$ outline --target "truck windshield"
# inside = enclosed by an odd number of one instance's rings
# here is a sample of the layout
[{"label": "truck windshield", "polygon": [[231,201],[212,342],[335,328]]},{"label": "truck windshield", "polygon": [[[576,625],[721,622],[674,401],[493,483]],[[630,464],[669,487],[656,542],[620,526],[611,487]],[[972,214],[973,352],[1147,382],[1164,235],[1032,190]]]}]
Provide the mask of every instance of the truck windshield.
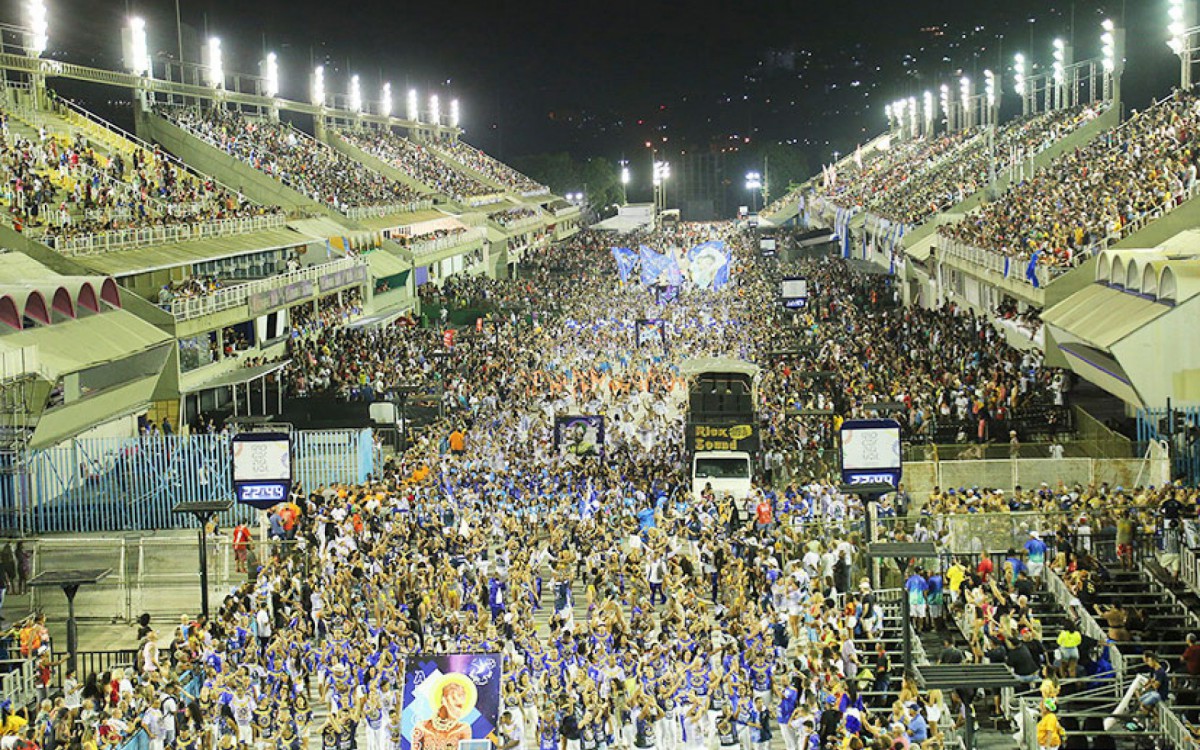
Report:
[{"label": "truck windshield", "polygon": [[695,478],[702,479],[742,479],[749,478],[750,474],[749,462],[746,458],[725,457],[721,458],[696,458],[695,463]]}]

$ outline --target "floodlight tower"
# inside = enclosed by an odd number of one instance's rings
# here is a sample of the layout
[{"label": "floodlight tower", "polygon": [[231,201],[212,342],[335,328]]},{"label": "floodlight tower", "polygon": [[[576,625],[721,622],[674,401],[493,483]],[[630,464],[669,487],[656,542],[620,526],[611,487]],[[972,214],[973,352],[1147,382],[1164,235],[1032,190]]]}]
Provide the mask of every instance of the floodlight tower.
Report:
[{"label": "floodlight tower", "polygon": [[970,128],[973,124],[972,120],[973,114],[971,109],[972,99],[972,83],[969,77],[963,76],[959,80],[961,113],[959,120],[959,129],[964,130]]},{"label": "floodlight tower", "polygon": [[983,121],[984,125],[994,127],[997,123],[997,104],[998,98],[997,79],[994,73],[990,70],[984,70],[985,87],[984,96],[985,107]]},{"label": "floodlight tower", "polygon": [[1181,66],[1180,73],[1180,89],[1190,90],[1192,78],[1192,67],[1194,56],[1193,39],[1197,30],[1196,0],[1168,0],[1168,39],[1167,44],[1173,53],[1179,57]]},{"label": "floodlight tower", "polygon": [[906,111],[909,116],[910,138],[917,138],[919,134],[918,126],[919,124],[917,102],[916,97],[911,97],[907,100]]},{"label": "floodlight tower", "polygon": [[225,72],[223,64],[221,41],[219,37],[214,36],[209,38],[203,52],[203,68],[206,82],[209,87],[213,88],[219,97],[223,93],[225,86]]},{"label": "floodlight tower", "polygon": [[1074,97],[1074,88],[1073,84],[1068,90],[1067,70],[1072,66],[1071,46],[1059,37],[1053,41],[1053,61],[1052,66],[1053,100],[1052,109],[1057,110],[1072,106]]},{"label": "floodlight tower", "polygon": [[130,17],[127,24],[122,31],[122,43],[124,64],[127,71],[138,77],[134,93],[135,107],[145,108],[147,93],[144,87],[143,80],[152,77],[151,64],[149,56],[145,20],[139,16]]},{"label": "floodlight tower", "polygon": [[953,113],[952,108],[952,101],[948,84],[942,84],[939,89],[940,95],[940,104],[943,117],[946,124],[946,131],[950,132],[954,130],[952,117]]},{"label": "floodlight tower", "polygon": [[1027,76],[1026,57],[1021,53],[1015,53],[1014,58],[1013,70],[1014,86],[1015,92],[1020,96],[1022,104],[1022,117],[1031,115],[1030,108],[1029,83]]},{"label": "floodlight tower", "polygon": [[271,100],[268,110],[268,117],[273,121],[278,121],[278,103],[277,98],[279,94],[279,72],[277,54],[269,51],[259,65],[261,78],[260,83],[260,91],[261,95]]},{"label": "floodlight tower", "polygon": [[[23,35],[23,45],[27,55],[35,60],[41,57],[48,45],[48,11],[45,0],[26,0],[23,4],[25,20],[27,30]],[[33,100],[35,108],[41,108],[45,98],[45,79],[40,70],[31,74],[31,86],[33,94]]]},{"label": "floodlight tower", "polygon": [[923,133],[925,137],[931,136],[934,130],[934,120],[936,112],[935,108],[933,95],[931,91],[926,90],[923,95],[924,126]]},{"label": "floodlight tower", "polygon": [[1125,28],[1116,27],[1112,19],[1105,19],[1102,23],[1102,32],[1101,36],[1102,54],[1103,84],[1101,96],[1104,101],[1109,101],[1119,104],[1121,97],[1121,77],[1123,73],[1125,52]]},{"label": "floodlight tower", "polygon": [[323,65],[319,65],[314,68],[310,83],[310,101],[317,109],[314,118],[314,134],[318,140],[325,141],[325,112],[326,102],[325,73]]},{"label": "floodlight tower", "polygon": [[359,116],[362,112],[363,105],[360,80],[358,74],[353,74],[350,79],[349,86],[348,103],[348,107],[353,128],[357,128],[359,124]]}]

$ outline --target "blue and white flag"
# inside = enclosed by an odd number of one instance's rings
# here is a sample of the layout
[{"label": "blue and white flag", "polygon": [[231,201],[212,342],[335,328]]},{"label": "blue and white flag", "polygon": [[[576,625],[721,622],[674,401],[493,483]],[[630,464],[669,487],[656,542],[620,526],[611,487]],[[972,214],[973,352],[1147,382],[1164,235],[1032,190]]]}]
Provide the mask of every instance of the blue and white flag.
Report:
[{"label": "blue and white flag", "polygon": [[689,250],[687,254],[690,279],[697,288],[718,290],[728,283],[729,277],[729,256],[723,241],[716,240],[703,243]]},{"label": "blue and white flag", "polygon": [[1003,272],[1003,277],[1007,279],[1010,275],[1011,267],[1011,259],[1006,255],[1004,259]]},{"label": "blue and white flag", "polygon": [[628,282],[630,277],[638,262],[638,254],[628,248],[620,247],[614,247],[611,251],[616,262],[619,276],[622,282]]},{"label": "blue and white flag", "polygon": [[641,280],[644,285],[657,285],[678,286],[682,280],[682,273],[674,257],[670,255],[659,253],[644,245],[640,245],[641,271]]},{"label": "blue and white flag", "polygon": [[1040,288],[1040,282],[1038,278],[1037,271],[1040,258],[1040,251],[1035,251],[1032,256],[1026,268],[1026,279],[1036,288]]}]

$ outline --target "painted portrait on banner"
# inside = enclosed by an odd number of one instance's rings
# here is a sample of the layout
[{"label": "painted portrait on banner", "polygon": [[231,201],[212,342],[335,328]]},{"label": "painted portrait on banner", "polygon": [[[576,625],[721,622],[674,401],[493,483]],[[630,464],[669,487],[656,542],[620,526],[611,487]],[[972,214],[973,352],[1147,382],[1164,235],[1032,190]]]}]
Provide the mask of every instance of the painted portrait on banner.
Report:
[{"label": "painted portrait on banner", "polygon": [[490,739],[497,725],[500,698],[501,660],[500,654],[419,654],[406,658],[401,727],[401,750],[459,750],[461,743]]}]

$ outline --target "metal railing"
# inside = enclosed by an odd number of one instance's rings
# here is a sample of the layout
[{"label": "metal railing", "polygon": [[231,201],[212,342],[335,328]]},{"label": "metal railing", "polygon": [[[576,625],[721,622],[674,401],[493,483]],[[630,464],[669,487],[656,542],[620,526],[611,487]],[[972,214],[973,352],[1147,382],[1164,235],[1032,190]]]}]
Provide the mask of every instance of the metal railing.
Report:
[{"label": "metal railing", "polygon": [[358,257],[336,259],[325,263],[283,273],[264,279],[221,289],[204,296],[173,300],[170,305],[170,311],[177,322],[193,319],[246,305],[251,295],[280,288],[301,280],[315,281],[326,275],[358,266],[366,267],[369,263],[366,259]]},{"label": "metal railing", "polygon": [[379,205],[341,207],[336,210],[351,220],[361,220],[369,218],[376,218],[414,212],[429,209],[433,204],[431,200],[426,199],[407,202]]},{"label": "metal railing", "polygon": [[1200,742],[1184,723],[1181,717],[1165,701],[1157,704],[1156,715],[1159,727],[1168,741],[1168,746],[1178,750],[1195,750],[1200,747]]},{"label": "metal railing", "polygon": [[543,216],[539,214],[531,217],[504,222],[489,216],[489,220],[502,230],[506,232],[510,232],[519,231],[537,226],[543,222]]},{"label": "metal railing", "polygon": [[1106,644],[1110,651],[1110,660],[1114,668],[1114,689],[1119,698],[1121,687],[1124,683],[1126,666],[1124,657],[1115,643],[1109,643],[1108,632],[1100,626],[1092,614],[1084,607],[1077,604],[1072,606],[1071,602],[1077,599],[1059,575],[1050,566],[1044,569],[1044,578],[1048,591],[1055,599],[1063,610],[1069,612],[1073,611],[1079,615],[1080,631],[1100,645]]},{"label": "metal railing", "polygon": [[36,673],[33,659],[8,659],[0,662],[3,667],[10,670],[0,674],[0,700],[10,705],[16,710],[33,702],[37,697]]},{"label": "metal railing", "polygon": [[[157,226],[151,226],[114,230],[64,237],[48,234],[39,238],[31,234],[32,239],[37,239],[63,255],[74,256],[98,254],[146,246],[224,237],[284,227],[287,219],[283,214],[267,214],[261,216],[221,219]],[[298,240],[296,244],[303,244],[303,240]]]},{"label": "metal railing", "polygon": [[463,232],[441,237],[431,240],[415,241],[406,246],[415,258],[421,258],[447,249],[480,241],[486,236],[486,230],[476,227],[472,227]]}]

